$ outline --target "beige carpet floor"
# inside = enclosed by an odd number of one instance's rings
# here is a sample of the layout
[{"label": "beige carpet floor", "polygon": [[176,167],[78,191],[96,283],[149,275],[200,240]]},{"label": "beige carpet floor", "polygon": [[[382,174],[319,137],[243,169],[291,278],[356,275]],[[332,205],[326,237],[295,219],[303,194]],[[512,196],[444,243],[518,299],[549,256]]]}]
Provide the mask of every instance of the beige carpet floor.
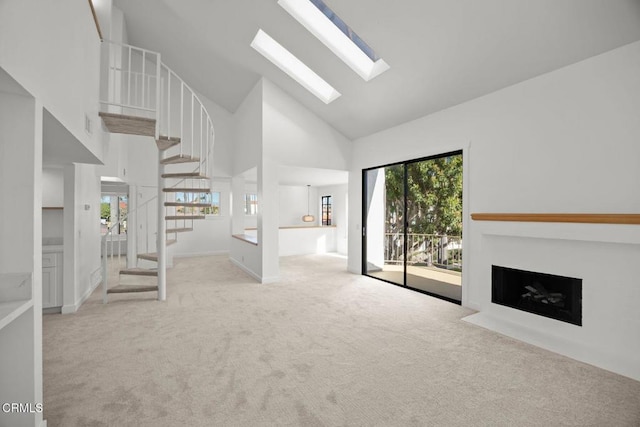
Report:
[{"label": "beige carpet floor", "polygon": [[230,263],[226,256],[180,259],[169,273],[168,301],[156,302],[153,294],[113,297],[108,305],[100,304],[99,291],[73,315],[48,315],[44,317],[44,415],[50,426],[543,426],[640,426],[640,382],[636,381],[536,348],[459,320],[472,312],[459,306],[366,277],[347,273],[345,259],[329,255],[282,258],[280,283],[260,286]]}]

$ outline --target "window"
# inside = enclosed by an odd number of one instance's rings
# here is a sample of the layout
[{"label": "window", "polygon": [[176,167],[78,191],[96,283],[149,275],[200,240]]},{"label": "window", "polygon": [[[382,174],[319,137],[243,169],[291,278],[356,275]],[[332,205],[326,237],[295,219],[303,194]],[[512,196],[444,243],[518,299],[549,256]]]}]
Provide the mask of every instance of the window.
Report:
[{"label": "window", "polygon": [[262,30],[259,29],[251,44],[253,48],[291,77],[308,90],[324,102],[328,104],[340,96],[339,92],[279,43]]},{"label": "window", "polygon": [[245,195],[245,206],[244,211],[245,215],[256,215],[257,213],[257,195],[254,193],[248,193],[246,194]]},{"label": "window", "polygon": [[322,196],[321,201],[322,199],[322,225],[325,226],[332,225],[332,202],[330,194],[329,196]]},{"label": "window", "polygon": [[116,225],[112,230],[113,234],[126,234],[127,230],[127,218],[128,199],[126,195],[114,195],[102,195],[101,198],[100,210],[101,232],[102,236],[106,234],[109,228]]},{"label": "window", "polygon": [[200,194],[177,192],[175,196],[175,200],[176,202],[188,204],[193,202],[194,206],[180,206],[176,208],[176,213],[187,215],[206,215],[221,216],[221,210],[220,201],[221,197],[220,192],[204,193]]},{"label": "window", "polygon": [[221,193],[219,192],[213,192],[208,194],[208,202],[211,206],[203,208],[203,214],[207,215],[220,216],[221,214],[221,207],[220,203]]},{"label": "window", "polygon": [[282,7],[332,51],[336,55],[366,81],[368,81],[389,69],[389,65],[381,58],[341,19],[321,0],[278,0],[278,4]]}]

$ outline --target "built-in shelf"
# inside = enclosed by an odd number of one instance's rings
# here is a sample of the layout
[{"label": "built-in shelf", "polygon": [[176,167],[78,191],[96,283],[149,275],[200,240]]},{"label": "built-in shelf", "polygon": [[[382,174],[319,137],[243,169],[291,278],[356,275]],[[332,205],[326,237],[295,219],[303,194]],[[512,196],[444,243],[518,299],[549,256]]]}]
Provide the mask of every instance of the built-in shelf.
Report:
[{"label": "built-in shelf", "polygon": [[233,234],[232,237],[239,240],[243,241],[256,246],[258,245],[258,241],[256,236],[253,236],[245,234]]},{"label": "built-in shelf", "polygon": [[63,210],[63,207],[59,207],[53,206],[55,207],[42,207],[42,210]]},{"label": "built-in shelf", "polygon": [[640,214],[588,214],[566,213],[472,213],[471,218],[476,221],[492,221],[515,222],[538,222],[561,223],[580,223],[640,225]]},{"label": "built-in shelf", "polygon": [[32,291],[32,285],[31,274],[27,273],[4,273],[0,275],[0,329],[4,328],[26,311],[33,306]]},{"label": "built-in shelf", "polygon": [[0,330],[8,325],[19,316],[33,306],[33,302],[32,298],[27,300],[22,300],[6,302],[0,302]]}]

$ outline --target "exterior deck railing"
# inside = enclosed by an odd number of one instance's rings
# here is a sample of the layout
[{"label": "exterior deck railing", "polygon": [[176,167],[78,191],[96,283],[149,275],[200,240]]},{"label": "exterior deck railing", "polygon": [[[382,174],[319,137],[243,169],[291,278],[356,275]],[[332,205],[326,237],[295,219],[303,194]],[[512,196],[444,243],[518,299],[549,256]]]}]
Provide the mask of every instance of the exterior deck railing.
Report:
[{"label": "exterior deck railing", "polygon": [[[457,270],[462,268],[462,240],[461,236],[438,234],[423,234],[409,233],[407,236],[407,264],[414,265],[435,266]],[[404,233],[385,233],[385,264],[403,264],[405,256]]]}]

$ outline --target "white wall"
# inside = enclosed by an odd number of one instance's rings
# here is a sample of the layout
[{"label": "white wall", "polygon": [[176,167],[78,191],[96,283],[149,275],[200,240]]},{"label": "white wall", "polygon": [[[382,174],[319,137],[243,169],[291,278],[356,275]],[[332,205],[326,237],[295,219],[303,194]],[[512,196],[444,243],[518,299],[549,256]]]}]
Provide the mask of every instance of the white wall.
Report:
[{"label": "white wall", "polygon": [[63,207],[64,182],[63,169],[60,167],[44,167],[42,173],[42,207]]},{"label": "white wall", "polygon": [[216,103],[198,93],[198,96],[212,119],[215,132],[213,159],[213,170],[210,176],[217,177],[229,177],[233,176],[234,133],[235,129],[234,120],[234,116]]},{"label": "white wall", "polygon": [[204,220],[198,220],[193,222],[193,232],[181,233],[176,244],[169,247],[169,251],[176,257],[207,255],[223,253],[227,253],[230,251],[231,229],[230,200],[231,186],[230,180],[222,180],[218,179],[211,182],[211,188],[212,192],[220,192],[220,201],[221,203],[219,216],[209,216]]},{"label": "white wall", "polygon": [[97,176],[113,177],[118,178],[123,181],[128,181],[130,169],[128,163],[130,142],[128,135],[118,134],[110,134],[109,142],[105,147],[104,165],[99,165],[96,169]]},{"label": "white wall", "polygon": [[64,171],[64,271],[63,302],[62,313],[74,313],[100,282],[101,278],[100,237],[100,202],[101,188],[99,178],[96,174],[96,165],[75,164],[65,166]]},{"label": "white wall", "polygon": [[307,185],[301,186],[280,185],[278,189],[279,211],[279,227],[288,226],[319,225],[320,218],[319,211],[319,193],[318,188],[313,186],[309,188],[309,210],[310,214],[315,216],[315,221],[311,223],[306,223],[302,221],[302,217],[307,214]]},{"label": "white wall", "polygon": [[316,227],[286,228],[279,229],[279,247],[278,256],[284,256],[315,254],[323,254],[336,252],[336,227]]},{"label": "white wall", "polygon": [[[63,197],[64,191],[64,182],[63,169],[59,167],[55,168],[51,167],[44,167],[42,173],[42,207],[63,207],[64,201]],[[63,210],[59,209],[43,209],[42,214],[42,235],[43,239],[62,239],[63,235]]]},{"label": "white wall", "polygon": [[263,109],[263,157],[258,176],[259,195],[269,195],[261,199],[261,210],[258,217],[258,231],[259,241],[267,248],[263,252],[263,264],[264,276],[270,280],[277,280],[279,273],[277,248],[279,237],[278,228],[281,221],[279,211],[281,207],[273,197],[278,191],[278,167],[284,165],[290,166],[342,170],[348,170],[351,150],[351,141],[268,80],[262,78],[263,97],[262,101]]},{"label": "white wall", "polygon": [[262,146],[263,136],[262,132],[263,120],[262,89],[262,80],[260,80],[250,92],[237,110],[234,115],[234,139],[233,162],[233,175],[235,176],[255,167],[257,167],[262,158]]},{"label": "white wall", "polygon": [[[234,139],[232,193],[232,230],[234,234],[242,234],[245,227],[253,226],[253,218],[244,216],[244,194],[246,190],[245,179],[241,174],[254,168],[258,168],[262,160],[262,125],[263,121],[262,112],[262,80],[260,80],[250,92],[234,115]],[[231,248],[230,259],[258,280],[263,277],[262,242],[259,235],[259,247],[237,239],[231,238]],[[256,192],[258,196],[258,217],[262,214],[262,195],[256,185]],[[255,226],[260,226],[257,217]]]},{"label": "white wall", "polygon": [[[88,2],[80,2],[73,0],[62,0],[54,2],[43,2],[36,0],[5,0],[0,3],[0,66],[37,99],[80,141],[97,157],[101,159],[103,155],[103,139],[107,138],[100,130],[99,120],[100,44]],[[85,113],[92,119],[94,131],[92,136],[84,131]]]},{"label": "white wall", "polygon": [[321,221],[322,217],[321,197],[329,195],[332,196],[332,223],[336,228],[335,238],[336,240],[336,251],[341,254],[346,255],[348,252],[348,184],[318,187],[316,200],[318,204],[317,213],[318,220]]},{"label": "white wall", "polygon": [[348,170],[351,152],[351,141],[267,79],[263,79],[263,85],[264,155],[279,165],[340,170]]},{"label": "white wall", "polygon": [[[492,225],[469,221],[471,212],[540,212],[631,213],[640,211],[640,197],[636,188],[640,178],[640,119],[640,100],[640,41],[460,105],[355,141],[350,182],[349,269],[360,272],[361,242],[360,237],[361,187],[361,169],[464,148],[465,175],[464,238],[463,304],[479,310],[492,310],[486,273],[491,255],[483,242],[487,233],[511,234],[511,223]],[[617,326],[608,332],[616,335],[616,347],[607,349],[611,364],[625,367],[627,376],[632,370],[622,356],[632,347],[640,347],[637,333],[630,335],[627,325],[640,323],[640,313],[636,310],[620,314]],[[557,235],[565,230],[577,230],[570,239],[586,238],[600,226],[559,226],[544,226],[545,233]],[[620,281],[632,287],[635,266],[627,265],[609,271],[609,281]],[[520,225],[519,234],[540,235],[540,225]],[[584,347],[611,340],[590,335]],[[620,310],[610,300],[602,298],[608,312]],[[600,249],[606,253],[611,248],[603,243]],[[607,226],[612,232],[625,226]],[[558,245],[549,240],[550,250]],[[590,261],[586,260],[582,263],[586,269]],[[580,357],[575,350],[570,357]],[[585,308],[596,301],[585,302]],[[621,356],[616,361],[612,352]],[[633,227],[627,227],[632,236]],[[580,351],[590,353],[583,347]]]},{"label": "white wall", "polygon": [[[41,104],[21,88],[0,69],[0,196],[3,200],[0,210],[0,273],[31,273],[33,306],[0,331],[0,379],[0,401],[42,403],[42,278],[41,274],[42,228],[41,206],[43,109]],[[0,411],[0,425],[25,426],[39,426],[42,420],[42,413],[9,414]],[[3,91],[12,86],[10,92]]]}]

